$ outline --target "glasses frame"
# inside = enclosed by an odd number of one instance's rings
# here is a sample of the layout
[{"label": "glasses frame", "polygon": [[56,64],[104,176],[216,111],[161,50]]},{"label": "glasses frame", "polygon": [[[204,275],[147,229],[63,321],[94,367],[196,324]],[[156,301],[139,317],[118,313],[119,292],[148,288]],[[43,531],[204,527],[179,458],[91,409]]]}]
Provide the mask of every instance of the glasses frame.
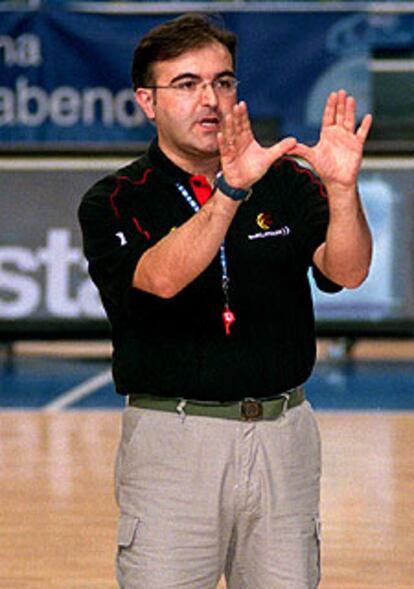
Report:
[{"label": "glasses frame", "polygon": [[[193,77],[188,77],[188,79],[176,80],[167,85],[147,85],[143,88],[150,89],[168,89],[177,91],[188,97],[201,95],[209,85],[214,92],[221,95],[230,96],[237,91],[237,88],[240,82],[236,77],[228,74],[217,77],[211,81],[200,79]],[[230,78],[233,83],[233,87],[226,91],[220,90],[215,86],[225,79],[223,78]],[[183,87],[179,87],[178,84],[184,84],[187,82],[193,82],[195,85],[194,90],[187,90]]]}]

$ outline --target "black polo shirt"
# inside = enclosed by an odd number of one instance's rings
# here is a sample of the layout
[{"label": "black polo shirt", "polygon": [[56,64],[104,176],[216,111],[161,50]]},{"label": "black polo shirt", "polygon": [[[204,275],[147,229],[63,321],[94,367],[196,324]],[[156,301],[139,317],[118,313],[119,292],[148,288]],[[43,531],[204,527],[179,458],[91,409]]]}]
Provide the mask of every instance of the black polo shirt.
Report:
[{"label": "black polo shirt", "polygon": [[[174,297],[166,300],[131,287],[135,267],[141,255],[163,237],[195,214],[176,186],[177,181],[194,197],[202,201],[208,197],[209,189],[204,178],[188,174],[169,161],[154,142],[144,156],[94,185],[83,198],[79,211],[85,250],[91,276],[98,288],[112,328],[113,340],[113,372],[117,391],[121,394],[138,393],[205,400],[234,400],[246,397],[270,397],[302,383],[310,376],[315,360],[314,318],[308,276],[314,250],[324,241],[328,220],[328,206],[323,186],[311,173],[289,158],[280,159],[255,186],[251,199],[241,205],[230,227],[225,242],[229,279],[230,306],[236,317],[229,336],[225,333],[222,317],[224,298],[221,283],[222,273],[219,254],[201,275]],[[340,289],[314,269],[315,277],[321,289],[334,292]]]}]

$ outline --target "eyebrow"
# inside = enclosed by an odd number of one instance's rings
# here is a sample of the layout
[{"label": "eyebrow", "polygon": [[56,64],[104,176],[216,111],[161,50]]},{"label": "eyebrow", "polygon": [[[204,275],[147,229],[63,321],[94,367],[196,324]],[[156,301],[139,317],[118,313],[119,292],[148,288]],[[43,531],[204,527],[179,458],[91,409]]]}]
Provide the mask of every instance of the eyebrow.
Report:
[{"label": "eyebrow", "polygon": [[[170,84],[174,83],[183,79],[202,80],[201,76],[195,74],[190,72],[186,73],[183,73],[176,76],[168,83]],[[216,75],[213,79],[215,80],[225,76],[229,76],[234,78],[236,77],[235,73],[231,70],[224,70]]]}]

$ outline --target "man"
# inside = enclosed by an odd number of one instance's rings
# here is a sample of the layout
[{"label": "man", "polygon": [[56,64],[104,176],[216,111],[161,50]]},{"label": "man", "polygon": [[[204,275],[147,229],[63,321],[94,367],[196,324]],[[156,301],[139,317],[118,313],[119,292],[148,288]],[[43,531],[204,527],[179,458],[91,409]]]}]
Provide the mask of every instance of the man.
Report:
[{"label": "man", "polygon": [[[132,73],[137,102],[156,127],[158,137],[139,160],[99,182],[86,194],[79,210],[91,276],[98,287],[113,330],[113,374],[118,393],[128,396],[116,469],[116,494],[120,509],[117,563],[119,585],[126,589],[213,589],[224,570],[229,589],[314,589],[319,583],[319,510],[320,454],[318,428],[302,386],[312,371],[315,358],[314,322],[307,273],[311,266],[316,282],[325,292],[357,287],[367,277],[371,256],[371,237],[355,185],[372,117],[366,116],[355,132],[355,101],[343,91],[333,93],[327,100],[319,143],[310,148],[289,137],[265,149],[253,137],[245,102],[236,102],[235,37],[200,15],[184,15],[147,33],[136,48]],[[289,157],[293,155],[306,159],[324,183]]]}]

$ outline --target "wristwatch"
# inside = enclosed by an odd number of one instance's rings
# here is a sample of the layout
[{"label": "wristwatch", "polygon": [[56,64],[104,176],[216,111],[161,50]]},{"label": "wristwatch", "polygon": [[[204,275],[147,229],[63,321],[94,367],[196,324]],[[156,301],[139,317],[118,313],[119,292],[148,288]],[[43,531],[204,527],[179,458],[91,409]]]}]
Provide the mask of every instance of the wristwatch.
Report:
[{"label": "wristwatch", "polygon": [[245,189],[239,188],[235,188],[229,185],[224,178],[223,172],[219,172],[216,177],[214,184],[214,189],[218,188],[221,192],[230,198],[235,201],[245,201],[249,199],[253,191],[253,188]]}]

